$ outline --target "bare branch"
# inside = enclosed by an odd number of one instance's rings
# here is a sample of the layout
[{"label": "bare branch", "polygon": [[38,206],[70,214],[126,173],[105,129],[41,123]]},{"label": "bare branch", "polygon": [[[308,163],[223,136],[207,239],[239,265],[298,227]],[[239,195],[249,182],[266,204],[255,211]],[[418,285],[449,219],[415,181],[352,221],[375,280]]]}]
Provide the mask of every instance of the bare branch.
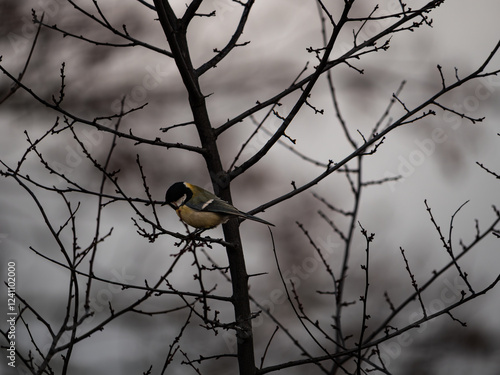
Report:
[{"label": "bare branch", "polygon": [[220,50],[216,50],[217,54],[213,58],[206,62],[196,69],[196,74],[200,76],[210,69],[216,67],[216,65],[226,57],[235,47],[245,45],[250,42],[248,42],[241,44],[237,44],[238,41],[242,34],[248,18],[250,12],[255,0],[247,0],[246,3],[239,2],[244,8],[237,27],[233,35],[225,47]]}]

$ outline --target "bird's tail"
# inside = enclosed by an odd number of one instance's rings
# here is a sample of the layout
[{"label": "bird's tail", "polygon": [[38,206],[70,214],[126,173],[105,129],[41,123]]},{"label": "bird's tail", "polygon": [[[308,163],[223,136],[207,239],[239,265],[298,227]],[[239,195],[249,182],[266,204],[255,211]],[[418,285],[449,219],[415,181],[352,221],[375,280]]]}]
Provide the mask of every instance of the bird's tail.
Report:
[{"label": "bird's tail", "polygon": [[262,223],[263,224],[271,226],[275,226],[275,225],[269,222],[255,216],[254,216],[247,214],[244,213],[243,216],[244,218],[258,222]]}]

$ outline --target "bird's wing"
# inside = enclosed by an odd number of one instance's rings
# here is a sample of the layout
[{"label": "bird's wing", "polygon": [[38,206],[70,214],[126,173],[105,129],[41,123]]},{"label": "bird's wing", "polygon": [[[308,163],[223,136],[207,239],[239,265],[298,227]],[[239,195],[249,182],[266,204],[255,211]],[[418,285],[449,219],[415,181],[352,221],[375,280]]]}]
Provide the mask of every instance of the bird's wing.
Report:
[{"label": "bird's wing", "polygon": [[[260,222],[267,225],[273,226],[275,225],[264,220],[254,216],[245,213],[239,210],[230,204],[211,193],[207,191],[204,191],[204,197],[199,196],[201,195],[194,196],[188,201],[184,204],[187,206],[195,210],[201,211],[205,211],[217,213],[225,215],[231,215],[249,219],[255,221]],[[207,201],[206,198],[210,198]]]},{"label": "bird's wing", "polygon": [[239,216],[244,216],[244,214],[240,211],[228,203],[217,197],[213,196],[212,198],[207,201],[203,202],[198,202],[190,200],[187,205],[198,210],[202,211],[206,211],[232,215]]},{"label": "bird's wing", "polygon": [[193,190],[193,194],[191,198],[183,204],[195,210],[212,212],[229,215],[242,216],[246,215],[225,201],[221,199],[214,194],[202,188],[192,184],[187,184],[190,189]]},{"label": "bird's wing", "polygon": [[204,191],[204,196],[196,195],[192,197],[189,201],[185,202],[185,205],[193,209],[200,211],[206,211],[239,216],[245,215],[234,207],[228,203],[219,198],[210,192]]}]

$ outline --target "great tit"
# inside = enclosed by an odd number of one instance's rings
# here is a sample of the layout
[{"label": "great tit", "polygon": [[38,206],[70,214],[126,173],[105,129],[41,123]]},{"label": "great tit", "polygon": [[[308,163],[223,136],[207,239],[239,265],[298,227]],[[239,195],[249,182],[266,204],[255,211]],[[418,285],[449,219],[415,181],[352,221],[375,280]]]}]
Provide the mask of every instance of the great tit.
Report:
[{"label": "great tit", "polygon": [[228,221],[230,218],[239,217],[259,222],[267,225],[274,226],[274,225],[262,219],[242,212],[203,188],[191,184],[186,182],[176,182],[166,191],[165,202],[162,206],[167,204],[172,207],[183,222],[197,229],[208,229],[213,228]]}]

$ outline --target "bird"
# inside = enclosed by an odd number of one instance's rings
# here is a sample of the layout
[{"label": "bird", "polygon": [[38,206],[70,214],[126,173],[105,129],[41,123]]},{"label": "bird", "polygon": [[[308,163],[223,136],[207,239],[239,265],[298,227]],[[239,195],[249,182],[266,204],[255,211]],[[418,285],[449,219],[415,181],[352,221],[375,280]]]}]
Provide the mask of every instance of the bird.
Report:
[{"label": "bird", "polygon": [[165,201],[162,206],[168,205],[172,207],[183,222],[197,229],[210,229],[226,222],[231,218],[238,217],[251,220],[271,226],[275,226],[272,223],[251,215],[244,213],[225,201],[208,191],[198,186],[185,182],[176,182],[168,188],[165,197]]}]

